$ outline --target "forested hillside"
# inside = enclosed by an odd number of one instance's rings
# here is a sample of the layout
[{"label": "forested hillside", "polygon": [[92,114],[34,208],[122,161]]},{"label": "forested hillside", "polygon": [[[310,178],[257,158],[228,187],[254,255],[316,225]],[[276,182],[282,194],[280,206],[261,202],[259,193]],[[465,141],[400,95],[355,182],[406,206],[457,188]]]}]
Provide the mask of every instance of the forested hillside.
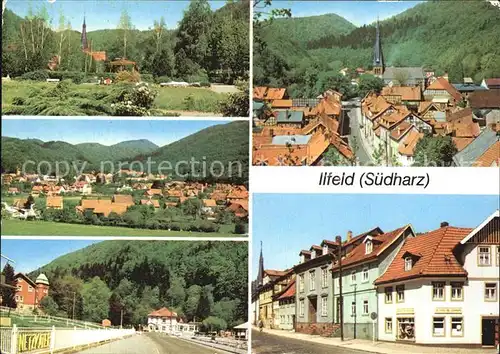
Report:
[{"label": "forested hillside", "polygon": [[[123,11],[116,29],[88,32],[89,47],[93,51],[106,51],[108,61],[118,58],[125,58],[137,62],[140,72],[168,79],[180,79],[193,82],[221,81],[232,82],[239,78],[245,78],[249,69],[249,1],[245,0],[230,2],[216,11],[212,11],[207,0],[193,0],[189,4],[176,30],[168,30],[162,13],[158,13],[158,18],[151,19],[151,30],[142,31],[135,29],[134,20],[127,12]],[[4,22],[2,29],[2,67],[3,75],[17,76],[27,72],[46,69],[50,59],[57,55],[61,58],[57,70],[96,72],[101,72],[109,70],[108,62],[90,62],[82,51],[81,36],[81,24],[70,23],[63,13],[59,18],[50,18],[46,4],[39,5],[30,17],[21,18],[8,9],[8,4],[3,16]],[[50,23],[56,23],[52,28]]]},{"label": "forested hillside", "polygon": [[[457,2],[453,1],[434,1],[420,4],[394,17],[380,22],[383,48],[387,66],[422,66],[433,69],[438,75],[448,71],[451,81],[461,82],[464,77],[472,77],[478,83],[485,77],[500,77],[500,52],[497,45],[500,34],[500,9],[484,1]],[[311,39],[302,45],[283,36],[270,36],[263,29],[263,36],[267,45],[265,49],[256,53],[254,82],[258,85],[287,86],[293,96],[310,95],[316,94],[323,87],[322,82],[337,74],[341,68],[346,67],[353,69],[358,67],[371,68],[375,35],[375,25],[358,27],[348,33],[332,32]],[[281,19],[284,23],[292,19]],[[282,42],[294,43],[289,46]]]},{"label": "forested hillside", "polygon": [[347,34],[354,30],[357,27],[342,17],[335,14],[326,14],[317,16],[303,17],[282,18],[274,19],[264,30],[264,34],[266,38],[277,36],[286,38],[290,41],[302,44],[306,44],[312,41],[325,36],[327,34],[334,34],[336,35]]},{"label": "forested hillside", "polygon": [[[243,121],[239,121],[220,125],[216,125],[202,130],[194,134],[158,149],[151,155],[152,161],[157,162],[153,165],[153,169],[159,165],[162,161],[168,161],[174,166],[180,161],[189,161],[193,159],[199,163],[195,167],[197,172],[202,173],[204,168],[202,163],[206,161],[207,171],[210,175],[210,166],[212,162],[216,162],[213,166],[216,174],[221,173],[221,177],[228,178],[235,183],[248,184],[248,166],[249,162],[248,155],[249,136],[248,123]],[[228,176],[231,171],[227,170],[231,162],[233,167],[232,176]],[[238,166],[241,166],[241,176],[237,174]],[[135,159],[145,159],[145,156],[139,156]],[[225,170],[220,170],[223,164]],[[186,170],[189,165],[185,165]]]},{"label": "forested hillside", "polygon": [[248,246],[243,242],[127,241],[104,241],[60,257],[28,275],[35,279],[41,271],[45,273],[50,281],[50,298],[42,303],[49,312],[60,313],[71,317],[73,309],[73,294],[76,293],[76,318],[98,322],[108,317],[114,325],[119,325],[122,309],[124,325],[147,324],[147,314],[162,307],[172,308],[187,321],[202,320],[217,327],[224,328],[240,324],[247,321],[247,280]]},{"label": "forested hillside", "polygon": [[[124,159],[128,160],[139,154],[146,154],[151,153],[159,147],[147,140],[141,140],[122,142],[111,146],[107,146],[95,143],[85,143],[74,145],[60,141],[54,141],[44,142],[37,139],[22,139],[7,137],[2,137],[2,150],[1,154],[2,158],[1,164],[2,172],[15,172],[16,168],[21,168],[22,164],[27,161],[32,161],[36,163],[30,164],[26,172],[34,172],[36,169],[36,164],[42,161],[46,161],[52,163],[66,161],[71,165],[74,162],[79,165],[86,161],[86,171],[99,168],[101,161],[108,161],[117,162]],[[48,166],[41,166],[47,169]]]},{"label": "forested hillside", "polygon": [[[14,172],[26,161],[34,161],[35,163],[27,165],[27,172],[36,172],[36,164],[43,160],[52,163],[66,161],[71,165],[74,161],[79,167],[86,160],[85,171],[100,170],[100,161],[124,162],[129,161],[147,161],[149,156],[153,162],[151,166],[152,172],[156,172],[158,167],[163,162],[162,169],[167,167],[167,161],[173,169],[161,172],[175,177],[174,172],[175,165],[180,161],[184,162],[179,173],[184,174],[191,170],[190,162],[193,158],[197,162],[194,169],[201,174],[205,170],[207,174],[196,176],[190,174],[190,178],[202,180],[211,179],[212,172],[222,180],[244,184],[248,184],[248,149],[249,141],[248,122],[240,121],[217,125],[202,130],[168,145],[159,148],[148,140],[137,140],[124,142],[109,146],[93,143],[86,143],[74,145],[65,142],[57,141],[44,142],[33,139],[20,139],[8,137],[2,137],[2,172]],[[211,162],[216,162],[210,171]],[[233,169],[230,175],[229,165]],[[41,165],[42,169],[49,166]]]}]

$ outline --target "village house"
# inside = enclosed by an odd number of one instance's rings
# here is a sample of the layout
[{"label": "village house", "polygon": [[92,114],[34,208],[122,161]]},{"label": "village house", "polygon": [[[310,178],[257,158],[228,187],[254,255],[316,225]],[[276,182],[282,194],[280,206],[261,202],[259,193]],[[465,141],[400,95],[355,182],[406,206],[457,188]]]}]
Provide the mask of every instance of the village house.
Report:
[{"label": "village house", "polygon": [[385,272],[375,281],[378,297],[378,340],[408,342],[433,345],[494,346],[496,337],[498,342],[499,304],[499,265],[500,223],[499,212],[496,211],[475,229],[451,227],[444,221],[439,229],[407,239]]},{"label": "village house", "polygon": [[63,209],[63,197],[61,196],[48,196],[46,199],[46,208],[49,209],[59,209],[59,210]]},{"label": "village house", "polygon": [[468,167],[472,166],[477,167],[483,167],[500,166],[500,137],[497,132],[489,128],[485,128],[481,133],[466,146],[456,154],[454,155],[453,160],[454,164],[459,167]]},{"label": "village house", "polygon": [[279,325],[279,329],[286,330],[295,330],[296,314],[296,306],[295,302],[296,292],[296,284],[294,276],[292,280],[281,293],[274,296],[278,298],[279,306],[279,314],[280,320]]},{"label": "village house", "polygon": [[321,245],[312,245],[309,250],[303,250],[299,253],[300,259],[300,263],[293,268],[296,278],[296,295],[295,299],[296,309],[296,322],[295,331],[309,334],[332,335],[337,327],[333,321],[332,299],[331,295],[332,287],[332,277],[330,276],[329,269],[333,261],[334,254],[339,246],[339,240],[333,241],[324,240]]},{"label": "village house", "polygon": [[244,218],[248,217],[248,200],[240,199],[242,200],[231,200],[229,206],[225,209],[233,213],[236,217],[240,218]]},{"label": "village house", "polygon": [[491,127],[500,125],[500,89],[494,89],[496,90],[482,91],[475,92],[470,95],[468,99],[470,108],[474,111],[475,116],[484,120],[483,126]]},{"label": "village house", "polygon": [[337,120],[326,115],[326,114],[322,114],[303,127],[281,129],[277,128],[264,127],[259,133],[253,133],[253,164],[265,166],[286,165],[294,166],[307,165],[320,165],[330,162],[323,158],[330,149],[334,150],[339,159],[342,163],[349,164],[353,160],[354,155],[350,147],[340,136],[338,132],[339,124]]},{"label": "village house", "polygon": [[[344,256],[342,260],[342,267],[344,336],[352,338],[372,339],[375,324],[370,316],[372,312],[377,312],[377,295],[376,288],[373,283],[387,268],[394,258],[406,239],[414,237],[415,233],[410,224],[389,232],[383,232],[378,227],[371,230],[354,238],[348,236],[348,240],[343,246]],[[334,281],[333,290],[334,304],[333,315],[335,323],[339,323],[339,308],[340,304],[339,295],[340,291],[339,284],[339,265],[337,261],[331,268]]]},{"label": "village house", "polygon": [[160,205],[159,200],[153,199],[143,199],[140,201],[140,205],[149,205],[154,207],[155,209],[155,211],[158,211],[160,209]]},{"label": "village house", "polygon": [[465,77],[462,83],[457,84],[453,84],[456,90],[460,92],[463,98],[468,98],[470,94],[476,91],[483,91],[488,89],[480,85],[474,84],[473,80],[469,77]]},{"label": "village house", "polygon": [[16,187],[9,187],[8,190],[8,194],[11,195],[15,195],[20,193],[19,189]]},{"label": "village house", "polygon": [[457,105],[462,100],[462,96],[458,90],[454,86],[449,83],[447,76],[439,77],[430,85],[425,89],[424,93],[424,97],[426,101],[431,101],[439,104],[443,104],[448,107],[452,107]]},{"label": "village house", "polygon": [[75,182],[72,187],[73,191],[80,193],[83,195],[88,195],[92,194],[92,187],[91,183],[84,181],[78,181],[80,182]]},{"label": "village house", "polygon": [[404,105],[412,111],[416,112],[422,99],[422,92],[420,86],[385,86],[381,92],[381,96],[385,98],[387,102],[388,102],[394,105]]},{"label": "village house", "polygon": [[49,294],[49,282],[46,276],[42,273],[33,281],[26,275],[22,273],[17,273],[14,278],[16,286],[15,298],[18,310],[29,310],[31,311],[39,307],[42,299]]},{"label": "village house", "polygon": [[259,291],[259,317],[265,328],[274,328],[278,329],[280,327],[279,308],[279,302],[275,295],[282,292],[291,280],[291,276],[292,274],[290,270],[281,271],[277,270],[264,270],[262,284]]},{"label": "village house", "polygon": [[111,213],[115,213],[121,215],[125,213],[130,205],[127,203],[115,203],[110,199],[82,199],[79,206],[76,206],[76,211],[81,214],[83,214],[87,211],[89,211],[96,215],[100,215],[106,217],[108,217]]},{"label": "village house", "polygon": [[130,206],[135,205],[135,203],[132,195],[123,194],[125,195],[118,194],[114,194],[112,199],[112,203],[116,203],[125,205]]},{"label": "village house", "polygon": [[481,86],[489,90],[499,90],[500,88],[500,78],[488,78],[482,80]]}]

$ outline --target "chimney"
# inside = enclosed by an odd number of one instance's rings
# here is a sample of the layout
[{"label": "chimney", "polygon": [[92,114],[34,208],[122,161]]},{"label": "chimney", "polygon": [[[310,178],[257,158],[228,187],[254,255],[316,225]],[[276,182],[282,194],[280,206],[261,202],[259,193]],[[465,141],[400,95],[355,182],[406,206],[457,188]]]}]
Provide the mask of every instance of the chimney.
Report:
[{"label": "chimney", "polygon": [[446,227],[450,226],[449,225],[449,223],[445,221],[443,222],[441,222],[440,225],[441,228]]},{"label": "chimney", "polygon": [[341,236],[336,236],[335,238],[335,242],[340,245],[342,244],[342,241]]},{"label": "chimney", "polygon": [[347,241],[351,241],[352,237],[352,231],[349,230],[347,233]]},{"label": "chimney", "polygon": [[448,72],[445,72],[443,76],[443,78],[447,81],[449,81],[449,77]]}]

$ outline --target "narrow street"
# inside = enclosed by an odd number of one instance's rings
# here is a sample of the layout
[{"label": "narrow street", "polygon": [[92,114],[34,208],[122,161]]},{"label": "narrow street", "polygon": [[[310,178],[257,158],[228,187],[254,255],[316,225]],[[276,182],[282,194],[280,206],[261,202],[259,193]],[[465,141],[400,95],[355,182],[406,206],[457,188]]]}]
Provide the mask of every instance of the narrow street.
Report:
[{"label": "narrow street", "polygon": [[353,138],[356,138],[357,150],[355,153],[358,160],[359,165],[364,166],[372,164],[373,162],[369,154],[366,150],[364,146],[361,134],[361,129],[359,125],[359,122],[361,114],[361,109],[358,107],[349,110],[347,114],[349,115],[350,119],[350,133],[349,142],[352,148]]},{"label": "narrow street", "polygon": [[78,352],[80,354],[181,354],[221,354],[225,352],[195,344],[176,338],[164,334],[156,333],[149,333],[147,334],[137,335],[124,339],[108,343],[103,345]]},{"label": "narrow street", "polygon": [[279,336],[267,333],[265,332],[252,331],[252,353],[281,354],[355,354],[366,353],[361,351],[347,349],[344,347],[340,347],[316,343]]}]

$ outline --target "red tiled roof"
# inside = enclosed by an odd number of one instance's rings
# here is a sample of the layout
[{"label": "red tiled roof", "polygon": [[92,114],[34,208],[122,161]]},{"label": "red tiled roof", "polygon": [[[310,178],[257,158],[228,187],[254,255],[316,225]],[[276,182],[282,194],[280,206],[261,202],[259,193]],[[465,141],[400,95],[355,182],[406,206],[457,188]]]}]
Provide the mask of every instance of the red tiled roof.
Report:
[{"label": "red tiled roof", "polygon": [[498,141],[493,144],[474,162],[474,166],[479,167],[481,167],[500,166],[500,141]]},{"label": "red tiled roof", "polygon": [[411,87],[411,86],[386,86],[382,89],[381,96],[393,96],[391,95],[401,96],[402,101],[421,101],[422,95],[420,86]]},{"label": "red tiled roof", "polygon": [[49,208],[62,208],[63,206],[63,197],[59,196],[48,196],[46,199],[46,207]]},{"label": "red tiled roof", "polygon": [[131,195],[123,195],[115,194],[113,197],[113,201],[116,203],[127,204],[131,206],[135,204],[134,201],[133,196]]},{"label": "red tiled roof", "polygon": [[147,316],[151,317],[177,317],[177,315],[176,313],[169,310],[168,308],[164,307],[160,309],[152,312]]},{"label": "red tiled roof", "polygon": [[[463,268],[453,254],[454,247],[473,230],[470,228],[459,228],[447,226],[438,229],[413,238],[408,238],[384,274],[375,281],[375,284],[380,284],[404,280],[426,276],[438,276],[442,275],[451,276],[467,276],[467,272]],[[405,262],[404,258],[405,254],[410,254],[414,256],[414,263],[412,269],[408,271],[404,271]]]},{"label": "red tiled roof", "polygon": [[477,108],[496,108],[500,107],[500,90],[484,90],[480,91],[476,91],[470,94],[468,98],[470,106],[474,109]]},{"label": "red tiled roof", "polygon": [[428,90],[444,90],[448,92],[456,101],[460,101],[462,97],[460,93],[455,87],[450,84],[448,80],[447,80],[442,77],[438,77],[432,84],[427,87]]},{"label": "red tiled roof", "polygon": [[266,90],[267,92],[267,87],[254,87],[253,92],[253,98],[258,99],[263,99],[265,98]]},{"label": "red tiled roof", "polygon": [[296,283],[294,278],[288,285],[285,289],[283,293],[279,296],[279,300],[295,297],[296,289],[295,283]]},{"label": "red tiled roof", "polygon": [[363,233],[351,238],[351,240],[348,240],[343,243],[343,247],[345,247],[359,240],[365,236],[368,235],[372,235],[372,236],[376,235],[383,234],[383,231],[378,226],[374,228],[364,233]]},{"label": "red tiled roof", "polygon": [[151,205],[155,207],[155,208],[159,208],[160,207],[159,200],[153,199],[144,199],[140,201],[141,205]]},{"label": "red tiled roof", "polygon": [[[362,243],[358,245],[349,253],[342,259],[342,266],[345,267],[359,263],[369,261],[375,259],[390,245],[403,234],[406,229],[411,228],[410,224],[402,227],[392,231],[380,235],[372,236],[373,244],[373,249],[370,254],[366,254],[364,244]],[[332,269],[338,269],[338,264],[334,264]]]},{"label": "red tiled roof", "polygon": [[286,89],[284,88],[268,88],[265,99],[270,100],[280,100],[284,98],[285,97]]},{"label": "red tiled roof", "polygon": [[267,269],[263,271],[266,275],[273,276],[282,276],[287,274],[287,273],[286,269],[285,271],[275,270]]},{"label": "red tiled roof", "polygon": [[495,86],[500,85],[500,78],[488,78],[490,79],[485,79],[485,81],[488,87],[489,86]]}]

